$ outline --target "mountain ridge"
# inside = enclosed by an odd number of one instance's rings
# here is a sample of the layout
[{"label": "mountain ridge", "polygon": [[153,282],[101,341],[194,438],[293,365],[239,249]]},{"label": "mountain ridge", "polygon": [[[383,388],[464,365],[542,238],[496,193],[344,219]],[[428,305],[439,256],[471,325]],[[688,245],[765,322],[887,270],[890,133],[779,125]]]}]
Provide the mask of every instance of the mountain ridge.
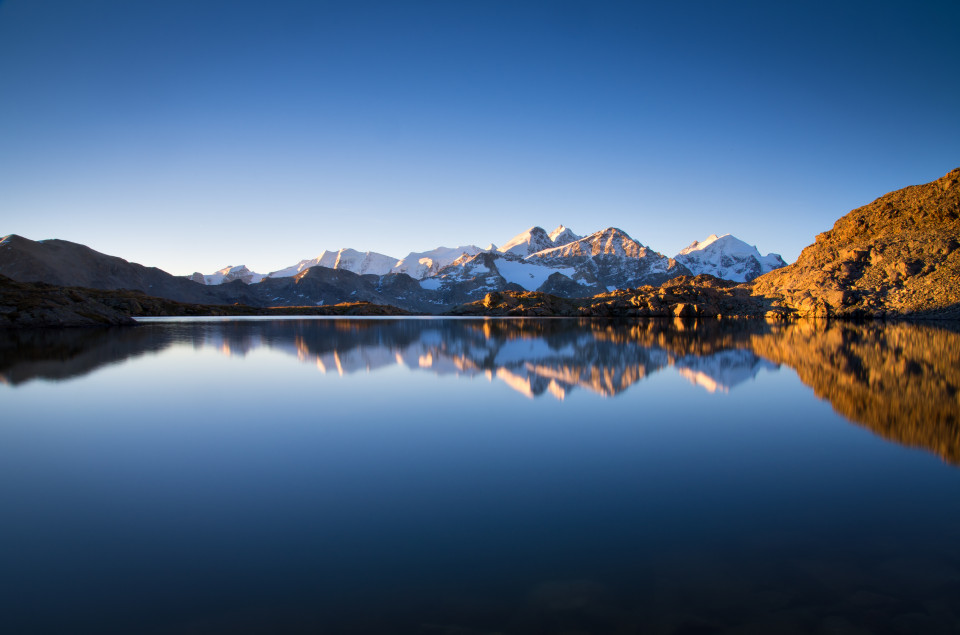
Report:
[{"label": "mountain ridge", "polygon": [[0,273],[16,280],[102,289],[130,289],[169,300],[201,304],[242,304],[254,307],[320,305],[359,301],[391,305],[409,311],[435,313],[482,299],[487,293],[540,291],[567,297],[587,297],[617,289],[660,284],[671,278],[713,270],[691,269],[644,246],[622,230],[612,227],[581,237],[562,224],[549,233],[536,225],[519,234],[498,249],[483,250],[473,245],[413,252],[399,262],[383,254],[346,248],[323,252],[318,256],[263,276],[242,265],[231,266],[207,275],[176,276],[95,251],[83,245],[57,240],[35,242],[13,234],[0,240]]},{"label": "mountain ridge", "polygon": [[[352,249],[339,250],[332,267],[301,267],[295,276],[267,278],[248,284],[242,280],[253,273],[243,266],[221,269],[222,282],[212,286],[101,253],[83,245],[57,239],[36,242],[13,234],[0,238],[0,274],[17,281],[111,290],[131,290],[174,301],[208,305],[302,306],[364,301],[416,312],[439,313],[456,308],[461,314],[703,317],[732,315],[786,319],[793,317],[885,318],[890,317],[960,319],[960,167],[933,182],[896,190],[846,214],[802,252],[796,263],[783,267],[776,253],[761,257],[755,247],[727,234],[695,242],[670,259],[613,227],[523,256],[523,252],[575,235],[562,225],[550,235],[540,227],[531,227],[497,250],[468,250],[437,270],[429,257],[416,258],[429,275],[419,280],[406,273],[356,273],[348,269],[382,272],[389,263]],[[456,248],[433,254],[450,260],[456,255]],[[763,274],[764,260],[773,270]],[[327,252],[318,259],[327,262],[331,254]]]},{"label": "mountain ridge", "polygon": [[[602,255],[638,259],[655,254],[655,259],[668,258],[663,263],[648,266],[655,273],[670,273],[676,265],[670,262],[696,246],[697,241],[672,259],[650,249],[619,228],[610,227],[585,236],[578,235],[561,223],[549,234],[542,227],[533,226],[514,236],[499,247],[492,244],[484,249],[471,244],[453,248],[441,247],[421,252],[412,252],[400,259],[375,252],[363,252],[350,248],[343,248],[336,252],[324,251],[317,258],[300,260],[297,264],[264,275],[250,271],[244,266],[223,269],[213,274],[193,273],[189,278],[200,283],[217,284],[237,279],[250,283],[269,278],[293,276],[312,266],[323,266],[335,269],[344,269],[360,274],[404,273],[420,280],[438,275],[448,266],[465,262],[463,256],[471,257],[483,252],[500,254],[507,258],[526,260],[545,266],[561,269],[582,264],[582,258]],[[676,275],[696,275],[702,273],[724,277],[729,270],[732,279],[743,282],[785,264],[778,254],[760,255],[759,251],[726,233],[722,238],[730,237],[740,247],[732,252],[728,248],[727,259],[721,267],[720,258],[688,259],[684,261],[686,269],[675,269]],[[624,279],[605,286],[624,284]],[[646,282],[655,282],[653,277]]]}]

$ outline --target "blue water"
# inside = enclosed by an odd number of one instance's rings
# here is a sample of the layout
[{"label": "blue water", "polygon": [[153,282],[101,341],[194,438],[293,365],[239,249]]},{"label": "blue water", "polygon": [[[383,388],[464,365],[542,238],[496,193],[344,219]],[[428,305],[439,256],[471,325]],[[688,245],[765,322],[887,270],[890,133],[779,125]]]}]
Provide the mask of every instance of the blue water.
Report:
[{"label": "blue water", "polygon": [[[905,357],[940,351],[899,395],[918,390],[936,405],[929,423],[911,417],[916,408],[880,391],[872,396],[883,417],[918,433],[882,431],[876,415],[848,419],[770,350],[797,343],[789,327],[547,321],[431,320],[259,320],[153,323],[130,329],[19,333],[0,338],[0,510],[0,631],[14,633],[761,633],[960,633],[960,472],[956,464],[960,408],[952,365],[960,346],[950,329],[900,326],[896,333],[845,326],[840,339]],[[848,343],[828,351],[801,351],[799,358],[829,367]],[[861,366],[848,379],[866,386],[893,371]],[[826,330],[811,342],[833,341],[840,331]]]}]

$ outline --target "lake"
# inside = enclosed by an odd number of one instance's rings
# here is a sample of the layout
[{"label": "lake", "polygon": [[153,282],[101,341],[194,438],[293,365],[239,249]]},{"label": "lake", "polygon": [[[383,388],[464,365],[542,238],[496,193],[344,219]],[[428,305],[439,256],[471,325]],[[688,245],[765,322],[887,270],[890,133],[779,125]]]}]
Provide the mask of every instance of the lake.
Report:
[{"label": "lake", "polygon": [[337,319],[155,320],[126,329],[25,330],[0,333],[0,630],[6,633],[645,633],[683,635],[714,633],[960,633],[960,325],[874,324],[567,320]]}]

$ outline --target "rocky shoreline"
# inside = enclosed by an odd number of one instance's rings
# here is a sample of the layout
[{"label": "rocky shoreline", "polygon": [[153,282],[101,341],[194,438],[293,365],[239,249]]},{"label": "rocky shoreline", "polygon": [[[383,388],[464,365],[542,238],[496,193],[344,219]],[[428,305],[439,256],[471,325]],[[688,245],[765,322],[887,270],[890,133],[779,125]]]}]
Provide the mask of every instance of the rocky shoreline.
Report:
[{"label": "rocky shoreline", "polygon": [[502,292],[488,294],[483,300],[459,306],[446,314],[460,316],[592,317],[629,318],[754,318],[786,319],[790,316],[788,310],[775,308],[770,300],[751,295],[749,286],[726,281],[707,275],[683,276],[669,280],[658,287],[646,286],[633,289],[624,289],[580,299],[568,299],[536,292]]}]

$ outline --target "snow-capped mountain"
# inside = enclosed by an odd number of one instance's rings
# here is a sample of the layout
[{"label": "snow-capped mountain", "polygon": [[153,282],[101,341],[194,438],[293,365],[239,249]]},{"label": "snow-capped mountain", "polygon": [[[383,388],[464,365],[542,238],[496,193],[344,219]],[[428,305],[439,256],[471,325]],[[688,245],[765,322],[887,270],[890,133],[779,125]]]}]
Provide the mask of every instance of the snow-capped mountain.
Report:
[{"label": "snow-capped mountain", "polygon": [[[481,299],[487,292],[509,290],[541,291],[565,297],[584,297],[611,290],[659,284],[680,275],[709,274],[739,282],[748,281],[786,263],[776,254],[760,255],[756,248],[730,235],[716,236],[692,244],[672,259],[642,244],[620,229],[612,227],[582,237],[561,224],[550,233],[537,226],[527,229],[497,248],[492,244],[487,250],[471,245],[410,253],[400,260],[380,253],[344,248],[338,251],[324,251],[320,255],[264,276],[250,271],[245,267],[230,267],[209,275],[195,274],[189,278],[210,286],[239,279],[252,285],[264,278],[271,280],[299,277],[311,268],[318,267],[372,277],[364,283],[367,295],[396,293],[398,305],[414,307],[451,305]],[[277,291],[277,297],[293,302],[328,301],[337,294],[328,290],[316,298],[306,291],[310,286],[304,281],[290,298],[291,290]],[[345,280],[330,287],[340,289]]]},{"label": "snow-capped mountain", "polygon": [[[572,242],[535,253],[527,257],[526,261],[549,267],[573,267],[576,271],[571,279],[581,285],[594,290],[593,292],[661,283],[669,278],[690,273],[687,269],[636,241],[623,231],[616,228],[608,228]],[[566,295],[560,288],[550,287],[550,292]]]},{"label": "snow-capped mountain", "polygon": [[787,265],[779,254],[770,253],[762,257],[757,248],[729,234],[719,236],[715,234],[702,241],[695,241],[676,255],[675,260],[689,269],[694,274],[707,274],[738,282],[747,282],[763,274]]},{"label": "snow-capped mountain", "polygon": [[334,268],[337,262],[338,252],[332,252],[325,249],[317,258],[302,260],[295,265],[276,271],[269,273],[268,277],[273,278],[294,276],[306,269],[316,266],[322,266],[330,268]]},{"label": "snow-capped mountain", "polygon": [[368,274],[383,275],[390,273],[404,273],[416,279],[420,279],[435,274],[442,268],[452,263],[463,255],[471,256],[485,251],[473,245],[466,245],[454,248],[440,247],[424,252],[412,252],[401,259],[371,251],[363,252],[348,248],[335,251],[325,250],[315,258],[302,260],[295,264],[265,275],[249,271],[245,266],[229,267],[214,273],[205,275],[198,272],[191,275],[189,279],[207,285],[215,285],[240,279],[249,284],[258,282],[264,278],[274,278],[293,277],[307,269],[317,266],[349,271],[362,275]]},{"label": "snow-capped mountain", "polygon": [[191,280],[205,285],[217,285],[231,282],[235,280],[240,280],[246,284],[254,284],[260,282],[265,276],[262,274],[250,271],[244,264],[239,266],[229,266],[211,274],[206,275],[199,272],[198,271],[187,277]]},{"label": "snow-capped mountain", "polygon": [[440,247],[424,252],[412,252],[395,264],[390,271],[394,273],[404,273],[416,279],[421,279],[438,273],[440,269],[452,263],[463,256],[473,256],[485,250],[473,245],[467,245],[454,248]]},{"label": "snow-capped mountain", "polygon": [[525,231],[515,236],[498,248],[492,245],[490,251],[496,250],[501,253],[515,256],[526,257],[543,250],[561,246],[582,238],[561,224],[549,234],[542,228],[538,226],[531,227]]},{"label": "snow-capped mountain", "polygon": [[621,230],[611,227],[565,244],[542,250],[531,255],[543,262],[553,261],[559,258],[586,257],[605,255],[634,258],[643,258],[652,252]]},{"label": "snow-capped mountain", "polygon": [[554,242],[544,229],[535,225],[515,236],[501,246],[498,250],[501,253],[515,255],[513,256],[525,257],[542,250],[550,248],[555,246]]},{"label": "snow-capped mountain", "polygon": [[467,302],[480,299],[488,292],[507,290],[535,290],[544,286],[552,276],[563,279],[574,286],[578,292],[572,295],[592,295],[591,288],[582,288],[572,280],[577,270],[572,267],[552,267],[498,252],[482,252],[472,256],[464,256],[440,270],[438,274],[422,279],[420,285],[422,289],[439,293],[441,302],[451,304]]},{"label": "snow-capped mountain", "polygon": [[548,234],[548,235],[554,245],[561,245],[578,240],[583,237],[576,234],[562,224]]},{"label": "snow-capped mountain", "polygon": [[[583,297],[614,289],[661,283],[669,278],[690,273],[687,269],[668,258],[644,246],[619,229],[609,228],[581,238],[562,225],[552,232],[558,242],[570,237],[574,240],[558,246],[541,227],[533,227],[514,238],[496,252],[484,252],[471,257],[463,257],[420,281],[421,288],[438,292],[445,303],[460,303],[478,299],[488,292],[507,290],[543,291],[567,297]],[[544,244],[553,245],[524,256],[519,255]]]},{"label": "snow-capped mountain", "polygon": [[363,274],[385,275],[398,263],[396,258],[375,252],[362,252],[352,249],[341,249],[333,268],[342,269],[363,275]]},{"label": "snow-capped mountain", "polygon": [[350,271],[359,274],[369,274],[382,275],[388,272],[395,263],[396,259],[386,255],[371,251],[361,252],[349,248],[345,248],[335,252],[324,250],[320,255],[313,259],[303,260],[294,265],[268,274],[269,278],[277,278],[294,276],[311,267],[318,266]]}]

